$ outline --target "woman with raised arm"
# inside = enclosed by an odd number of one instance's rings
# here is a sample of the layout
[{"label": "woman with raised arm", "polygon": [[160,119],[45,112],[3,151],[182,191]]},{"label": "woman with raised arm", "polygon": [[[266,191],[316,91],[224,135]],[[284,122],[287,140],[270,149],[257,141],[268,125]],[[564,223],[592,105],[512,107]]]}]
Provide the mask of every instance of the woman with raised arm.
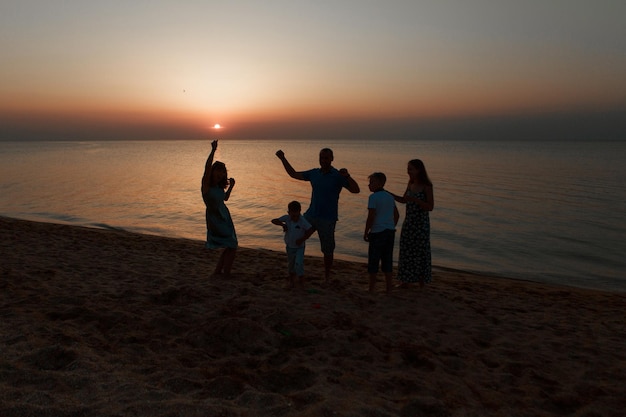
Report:
[{"label": "woman with raised arm", "polygon": [[231,216],[225,202],[229,200],[235,182],[234,178],[228,179],[226,165],[219,161],[213,162],[218,143],[215,139],[211,144],[212,148],[205,165],[201,188],[203,200],[206,207],[206,219],[207,233],[206,248],[212,249],[223,248],[214,272],[214,276],[230,276],[238,245],[237,237]]}]

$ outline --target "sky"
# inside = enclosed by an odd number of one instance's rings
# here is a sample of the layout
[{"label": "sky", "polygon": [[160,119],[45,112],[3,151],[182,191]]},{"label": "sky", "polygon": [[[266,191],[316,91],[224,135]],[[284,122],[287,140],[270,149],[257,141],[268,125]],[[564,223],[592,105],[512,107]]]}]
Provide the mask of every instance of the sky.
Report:
[{"label": "sky", "polygon": [[109,0],[2,0],[0,10],[0,140],[209,139],[213,138],[280,139],[495,138],[626,139],[626,3],[622,0],[281,0],[215,1]]}]

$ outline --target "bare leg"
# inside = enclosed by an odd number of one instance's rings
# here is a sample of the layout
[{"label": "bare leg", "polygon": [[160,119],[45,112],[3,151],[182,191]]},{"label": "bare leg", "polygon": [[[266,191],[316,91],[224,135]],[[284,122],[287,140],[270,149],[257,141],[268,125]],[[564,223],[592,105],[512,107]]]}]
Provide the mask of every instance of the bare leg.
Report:
[{"label": "bare leg", "polygon": [[224,262],[224,258],[225,250],[223,250],[219,257],[218,262],[215,268],[214,275],[221,275],[223,274]]},{"label": "bare leg", "polygon": [[333,253],[327,254],[325,252],[324,256],[325,276],[325,280],[327,284],[330,280],[330,276],[331,270],[333,264],[333,260],[334,258]]},{"label": "bare leg", "polygon": [[387,272],[389,273],[385,273],[386,288],[386,292],[389,293],[392,291],[392,286],[393,288],[392,281],[392,272]]},{"label": "bare leg", "polygon": [[305,289],[306,285],[306,280],[304,276],[300,276],[299,279],[299,285],[300,289]]},{"label": "bare leg", "polygon": [[[236,253],[236,248],[225,248],[221,255],[220,259],[216,268],[216,273],[222,273],[226,276],[230,276],[230,274],[235,257]],[[218,272],[223,270],[223,272]]]},{"label": "bare leg", "polygon": [[373,293],[375,290],[377,273],[370,273],[369,276],[369,292]]}]

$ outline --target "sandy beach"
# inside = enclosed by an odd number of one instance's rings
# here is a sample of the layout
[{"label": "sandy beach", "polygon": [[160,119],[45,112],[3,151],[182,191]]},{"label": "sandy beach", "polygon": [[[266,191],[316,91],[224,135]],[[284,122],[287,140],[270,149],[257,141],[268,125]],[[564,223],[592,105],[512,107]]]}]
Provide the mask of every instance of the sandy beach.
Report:
[{"label": "sandy beach", "polygon": [[307,257],[305,267],[309,282],[304,291],[286,289],[286,256],[281,252],[240,248],[231,279],[210,277],[219,252],[204,249],[203,242],[105,230],[0,218],[0,417],[42,416],[368,416],[623,416],[626,408],[626,295],[484,276],[440,268],[435,269],[431,286],[383,293],[382,273],[378,293],[369,294],[365,264],[336,260],[331,286],[323,285],[322,259]]}]

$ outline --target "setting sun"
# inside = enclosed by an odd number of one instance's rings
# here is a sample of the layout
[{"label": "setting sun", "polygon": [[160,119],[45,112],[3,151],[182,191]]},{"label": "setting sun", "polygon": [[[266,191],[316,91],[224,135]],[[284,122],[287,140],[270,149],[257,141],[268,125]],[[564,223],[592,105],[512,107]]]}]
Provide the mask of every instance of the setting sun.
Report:
[{"label": "setting sun", "polygon": [[212,127],[215,129],[220,129],[221,127],[221,125],[220,124],[216,124]]}]

